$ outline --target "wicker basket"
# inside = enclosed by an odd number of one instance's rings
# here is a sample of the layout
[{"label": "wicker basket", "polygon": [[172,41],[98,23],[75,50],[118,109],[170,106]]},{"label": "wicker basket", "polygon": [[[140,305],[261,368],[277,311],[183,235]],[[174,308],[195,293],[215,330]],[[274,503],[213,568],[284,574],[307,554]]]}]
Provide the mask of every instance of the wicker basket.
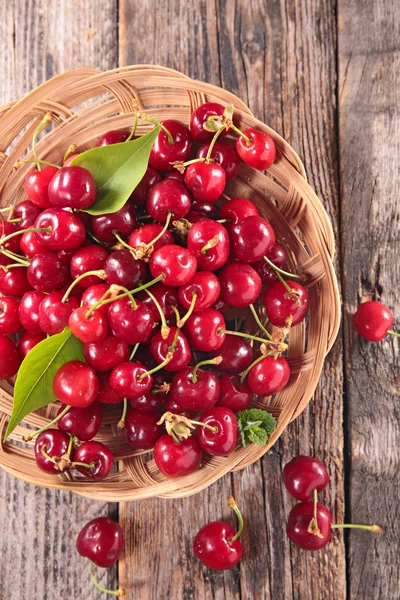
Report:
[{"label": "wicker basket", "polygon": [[[173,70],[146,65],[140,65],[104,72],[82,69],[67,72],[41,85],[21,100],[0,107],[0,169],[1,207],[24,199],[23,180],[30,167],[26,164],[16,170],[12,167],[20,158],[31,157],[30,147],[33,131],[45,113],[51,111],[54,127],[38,144],[39,156],[52,162],[59,162],[68,146],[75,141],[81,151],[93,146],[98,136],[110,129],[131,126],[133,100],[157,119],[176,118],[188,124],[190,112],[206,100],[234,104],[236,122],[241,128],[253,126],[269,133],[277,145],[278,158],[267,175],[243,165],[237,177],[227,185],[226,195],[250,197],[275,229],[278,239],[288,250],[290,270],[307,274],[310,308],[308,320],[292,329],[289,336],[288,360],[291,368],[290,382],[283,391],[271,398],[259,399],[259,405],[268,409],[277,419],[277,428],[266,446],[251,445],[238,449],[227,458],[208,457],[198,472],[179,479],[166,479],[157,469],[150,453],[132,450],[125,442],[116,425],[120,413],[116,410],[108,412],[97,439],[109,445],[116,457],[117,470],[101,483],[75,479],[72,474],[48,475],[37,468],[31,444],[26,446],[20,442],[27,429],[22,423],[17,427],[9,440],[0,446],[0,465],[15,476],[36,485],[71,490],[89,497],[110,501],[124,501],[152,497],[181,497],[197,493],[230,471],[241,469],[258,460],[276,441],[291,420],[298,416],[311,399],[319,379],[325,357],[337,335],[340,319],[340,300],[332,261],[334,254],[334,239],[331,225],[322,204],[307,182],[303,165],[295,152],[279,135],[255,118],[245,104],[234,95],[217,87],[193,80]],[[12,409],[13,386],[8,382],[0,382],[0,432],[3,439],[7,421]],[[26,418],[26,425],[40,427],[56,415],[56,405],[49,405]],[[153,127],[146,122],[139,124],[138,133],[142,134]]]}]

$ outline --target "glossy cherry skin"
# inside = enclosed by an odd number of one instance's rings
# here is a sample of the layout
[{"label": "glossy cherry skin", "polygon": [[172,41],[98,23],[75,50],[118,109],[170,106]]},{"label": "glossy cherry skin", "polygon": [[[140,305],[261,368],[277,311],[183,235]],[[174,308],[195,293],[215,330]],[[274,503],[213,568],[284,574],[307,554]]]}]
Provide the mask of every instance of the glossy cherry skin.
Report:
[{"label": "glossy cherry skin", "polygon": [[19,305],[18,301],[14,298],[10,297],[0,297],[0,334],[5,335],[11,335],[17,333],[22,327],[19,317]]},{"label": "glossy cherry skin", "polygon": [[168,286],[180,286],[188,282],[193,276],[197,268],[197,262],[195,257],[191,251],[176,245],[168,245],[160,248],[152,254],[150,261],[150,271],[154,279],[162,274],[164,275],[163,283]]},{"label": "glossy cherry skin", "polygon": [[[253,268],[258,272],[264,285],[270,285],[279,279],[274,269],[264,260],[262,258],[261,260],[252,264]],[[286,253],[283,247],[280,244],[276,243],[265,256],[277,267],[284,270],[287,270]]]},{"label": "glossy cherry skin", "polygon": [[181,407],[189,410],[200,411],[208,409],[216,405],[219,397],[220,387],[218,377],[211,371],[198,369],[196,373],[197,381],[193,383],[193,367],[187,367],[174,375],[171,385],[171,398],[178,402]]},{"label": "glossy cherry skin", "polygon": [[55,291],[44,297],[39,306],[39,326],[41,331],[50,335],[61,333],[68,324],[68,321],[72,311],[79,307],[79,301],[77,298],[70,296],[65,303],[62,302],[63,292]]},{"label": "glossy cherry skin", "polygon": [[225,188],[226,180],[226,175],[224,169],[216,162],[200,162],[189,165],[186,169],[184,180],[187,188],[198,202],[214,202],[221,196]]},{"label": "glossy cherry skin", "polygon": [[215,220],[219,218],[219,210],[215,204],[210,202],[199,202],[193,201],[191,209],[192,211],[201,212],[209,218]]},{"label": "glossy cherry skin", "polygon": [[168,397],[164,405],[165,411],[168,411],[173,413],[174,414],[182,415],[186,416],[191,419],[195,417],[197,412],[193,411],[189,411],[180,406],[181,405],[175,401],[169,394]]},{"label": "glossy cherry skin", "polygon": [[34,231],[28,231],[21,235],[20,240],[20,248],[21,252],[30,258],[32,258],[38,254],[45,252],[48,250],[45,244],[41,242]]},{"label": "glossy cherry skin", "polygon": [[[84,274],[90,271],[103,269],[104,264],[108,256],[108,254],[106,250],[100,246],[92,245],[86,245],[76,251],[72,257],[70,265],[70,273],[72,278],[75,279]],[[87,288],[102,282],[102,279],[94,275],[91,275],[81,279],[79,283],[80,287]]]},{"label": "glossy cherry skin", "polygon": [[[235,148],[223,142],[217,140],[215,143],[211,153],[211,158],[215,159],[225,171],[227,179],[232,179],[237,175],[240,165],[240,158]],[[198,150],[195,157],[202,158],[206,158],[210,144],[211,143],[204,143]]]},{"label": "glossy cherry skin", "polygon": [[[0,219],[0,240],[3,236],[5,237],[18,231],[17,227],[12,223]],[[20,247],[20,235],[10,239],[4,244],[2,244],[1,249],[5,249],[15,253],[19,253]]]},{"label": "glossy cherry skin", "polygon": [[129,297],[124,297],[111,303],[108,313],[108,319],[109,325],[114,335],[119,339],[129,344],[134,344],[143,342],[147,339],[151,332],[154,324],[153,314],[147,306],[139,301],[136,301],[136,307],[132,309],[132,304]]},{"label": "glossy cherry skin", "polygon": [[20,221],[17,225],[17,229],[22,230],[33,226],[35,222],[41,211],[40,207],[28,200],[26,200],[19,203],[14,209],[12,214],[14,219],[20,219]]},{"label": "glossy cherry skin", "polygon": [[207,428],[202,426],[197,426],[197,436],[199,444],[204,451],[214,456],[226,456],[232,453],[235,449],[237,445],[238,431],[238,426],[236,417],[234,413],[231,409],[221,406],[217,406],[206,411],[199,417],[199,421],[217,429],[216,433]]},{"label": "glossy cherry skin", "polygon": [[377,342],[383,339],[392,327],[394,322],[394,317],[391,311],[384,305],[375,301],[369,301],[361,304],[358,308],[352,319],[354,328],[355,328],[358,334],[369,341]]},{"label": "glossy cherry skin", "polygon": [[135,260],[130,251],[125,249],[112,252],[106,259],[103,266],[107,276],[107,283],[120,285],[129,289],[135,288],[138,284],[146,279],[147,275],[147,267],[146,263],[140,260]]},{"label": "glossy cherry skin", "polygon": [[158,413],[146,413],[130,409],[127,413],[123,433],[128,444],[135,449],[149,449],[153,448],[162,433],[162,426],[158,425],[159,415]]},{"label": "glossy cherry skin", "polygon": [[173,161],[185,162],[189,158],[191,149],[191,136],[188,128],[182,122],[175,120],[166,120],[161,122],[173,137],[173,143],[169,142],[166,132],[161,129],[153,145],[150,153],[149,162],[152,167],[160,171],[169,171],[173,169]]},{"label": "glossy cherry skin", "polygon": [[96,147],[106,146],[114,144],[121,143],[125,142],[128,138],[131,132],[127,129],[119,129],[117,130],[110,130],[103,134],[99,137],[96,143]]},{"label": "glossy cherry skin", "polygon": [[285,358],[281,357],[275,358],[271,356],[267,356],[252,367],[248,374],[247,379],[248,384],[253,393],[260,396],[269,396],[282,390],[287,385],[290,375],[290,368]]},{"label": "glossy cherry skin", "polygon": [[[103,284],[98,284],[86,289],[82,295],[81,300],[81,305],[87,309],[87,310],[99,302],[103,296],[109,289],[109,285],[105,283],[101,283]],[[109,303],[102,306],[99,306],[96,310],[96,312],[100,312],[107,316],[109,307]]]},{"label": "glossy cherry skin", "polygon": [[[57,423],[58,428],[68,434],[73,435],[80,441],[86,441],[90,440],[96,436],[100,428],[102,421],[102,411],[98,402],[96,402],[85,408],[71,407],[68,411]],[[59,415],[65,408],[63,405],[58,412]]]},{"label": "glossy cherry skin", "polygon": [[243,308],[255,302],[261,292],[262,284],[261,279],[255,269],[246,263],[237,262],[233,262],[226,265],[219,276],[220,278],[221,291],[220,298],[232,306]]},{"label": "glossy cherry skin", "polygon": [[326,488],[330,480],[324,464],[318,459],[308,456],[300,455],[293,458],[290,462],[286,464],[283,470],[283,480],[286,488],[291,495],[297,499],[302,501],[306,501],[311,499],[315,489],[319,492]]},{"label": "glossy cherry skin", "polygon": [[[150,291],[160,305],[167,320],[175,315],[172,306],[179,307],[178,293],[180,288],[167,286],[160,282],[159,282],[150,287]],[[137,298],[152,311],[154,320],[156,322],[160,321],[160,315],[157,307],[150,296],[144,290],[137,295]]]},{"label": "glossy cherry skin", "polygon": [[105,479],[111,471],[114,463],[114,456],[110,449],[105,445],[97,441],[86,441],[76,449],[72,456],[72,462],[80,462],[88,464],[94,463],[94,466],[90,467],[85,467],[78,465],[74,465],[74,468],[88,479],[99,481]]},{"label": "glossy cherry skin", "polygon": [[109,333],[102,341],[83,345],[83,352],[86,362],[97,372],[105,372],[110,370],[122,363],[127,361],[129,357],[130,351],[129,345],[125,342],[117,338],[113,334]]},{"label": "glossy cherry skin", "polygon": [[97,376],[94,370],[88,365],[80,361],[69,361],[61,366],[56,373],[53,382],[53,390],[55,395],[60,401],[63,404],[69,405],[80,408],[85,408],[93,403],[99,391],[99,384]]},{"label": "glossy cherry skin", "polygon": [[148,392],[153,387],[153,379],[151,375],[144,376],[141,380],[139,377],[147,373],[147,369],[142,364],[135,362],[125,362],[120,364],[112,370],[109,380],[110,388],[123,397],[134,398],[138,397]]},{"label": "glossy cherry skin", "polygon": [[137,205],[144,205],[146,201],[147,195],[151,186],[157,183],[162,180],[160,173],[150,166],[148,166],[145,174],[131,195],[131,200]]},{"label": "glossy cherry skin", "polygon": [[108,323],[106,314],[95,309],[87,318],[88,309],[84,306],[80,306],[71,313],[68,322],[71,332],[83,342],[88,344],[103,341],[108,332]]},{"label": "glossy cherry skin", "polygon": [[32,289],[27,277],[27,269],[21,268],[13,268],[8,271],[0,268],[0,292],[5,295],[20,298],[28,291]]},{"label": "glossy cherry skin", "polygon": [[99,393],[95,401],[104,404],[117,404],[123,401],[123,398],[118,394],[112,390],[109,384],[109,377],[110,373],[98,373],[99,385]]},{"label": "glossy cherry skin", "polygon": [[56,167],[50,166],[46,166],[40,171],[33,171],[27,174],[25,178],[24,185],[28,197],[31,202],[42,209],[50,208],[52,204],[49,198],[48,189],[51,181],[58,170]]},{"label": "glossy cherry skin", "polygon": [[129,400],[130,406],[140,412],[147,413],[151,413],[158,412],[161,410],[167,395],[163,393],[158,393],[152,390],[143,395],[137,398],[133,398]]},{"label": "glossy cherry skin", "polygon": [[[200,142],[211,141],[214,136],[215,132],[210,132],[203,128],[204,124],[210,116],[217,116],[222,117],[224,113],[225,107],[218,103],[212,102],[208,102],[201,105],[192,112],[190,122],[190,130],[193,140]],[[220,135],[221,138],[226,135],[227,131],[223,130]]]},{"label": "glossy cherry skin", "polygon": [[[179,371],[187,366],[191,359],[191,353],[188,341],[185,335],[181,332],[179,332],[175,349],[172,358],[164,368],[165,371],[172,372]],[[170,327],[170,331],[166,339],[163,339],[160,331],[156,332],[152,338],[150,344],[150,350],[153,357],[154,357],[158,364],[161,364],[166,358],[170,348],[174,340],[177,329],[176,327]]]},{"label": "glossy cherry skin", "polygon": [[83,222],[77,215],[59,208],[53,208],[43,211],[37,218],[35,224],[35,228],[50,228],[51,232],[41,231],[36,233],[39,239],[48,249],[53,251],[66,250],[77,248],[83,243],[86,234]]},{"label": "glossy cherry skin", "polygon": [[245,380],[242,384],[239,376],[235,374],[224,374],[219,377],[220,383],[220,396],[217,405],[228,408],[235,413],[248,408],[252,401],[253,397],[253,393]]},{"label": "glossy cherry skin", "polygon": [[202,451],[196,438],[192,436],[186,439],[181,439],[180,443],[176,443],[170,435],[164,433],[157,441],[154,447],[154,460],[159,470],[168,478],[174,478],[188,475],[196,471],[200,467],[202,458]]},{"label": "glossy cherry skin", "polygon": [[183,183],[173,179],[164,179],[150,188],[147,198],[146,206],[148,212],[154,220],[164,223],[166,220],[169,212],[171,212],[173,221],[184,217],[189,213],[191,206],[191,198],[187,189]]},{"label": "glossy cherry skin", "polygon": [[9,378],[14,376],[17,372],[21,361],[20,356],[14,343],[10,338],[4,335],[0,335],[0,380]]},{"label": "glossy cherry skin", "polygon": [[241,159],[248,165],[256,169],[261,170],[269,169],[275,160],[276,156],[276,148],[273,139],[267,134],[253,128],[250,128],[243,131],[244,135],[251,139],[252,143],[248,144],[245,139],[241,136],[238,137],[236,143],[236,149]]},{"label": "glossy cherry skin", "polygon": [[228,373],[233,373],[237,374],[242,372],[250,365],[253,360],[253,349],[247,340],[242,338],[230,335],[227,335],[222,345],[215,351],[211,353],[212,357],[220,356],[222,359],[218,366],[218,370]]},{"label": "glossy cherry skin", "polygon": [[77,549],[79,554],[88,559],[99,567],[106,568],[110,567],[117,562],[122,552],[124,545],[124,537],[122,529],[118,523],[107,517],[99,517],[86,524],[80,532],[77,538]]},{"label": "glossy cherry skin", "polygon": [[231,525],[223,521],[214,521],[202,527],[195,537],[193,543],[193,550],[196,557],[207,567],[213,570],[224,570],[232,568],[241,560],[243,552],[242,544],[239,539],[235,540],[232,544],[228,541],[233,538],[236,532]]},{"label": "glossy cherry skin", "polygon": [[27,332],[23,332],[19,338],[17,344],[17,350],[22,361],[28,353],[39,343],[45,339],[46,339],[46,335],[43,333],[38,334],[34,334]]},{"label": "glossy cherry skin", "polygon": [[214,308],[223,314],[225,313],[231,308],[229,304],[220,298],[213,304],[212,308]]},{"label": "glossy cherry skin", "polygon": [[[187,238],[187,246],[196,258],[199,270],[214,271],[225,265],[229,257],[229,252],[230,248],[228,232],[223,225],[212,220],[204,220],[194,224],[189,230]],[[218,243],[214,246],[204,250],[205,245],[218,237]]]},{"label": "glossy cherry skin", "polygon": [[42,447],[48,455],[53,458],[62,458],[67,452],[69,444],[70,436],[64,432],[57,429],[49,429],[39,434],[36,439],[34,448],[36,463],[39,468],[47,473],[55,475],[60,474],[60,471],[53,462],[45,457],[42,453]]},{"label": "glossy cherry skin", "polygon": [[279,281],[268,287],[264,294],[263,300],[269,320],[272,324],[279,327],[283,327],[287,325],[287,319],[292,316],[291,325],[295,326],[303,320],[308,312],[309,304],[308,292],[302,285],[295,281],[290,281],[286,283],[299,295],[299,300],[300,306],[292,299],[288,295],[288,291],[282,283]]},{"label": "glossy cherry skin", "polygon": [[37,291],[31,291],[24,294],[19,305],[19,319],[22,326],[27,332],[38,334],[42,333],[39,321],[39,308],[41,303],[46,297],[44,293]]},{"label": "glossy cherry skin", "polygon": [[220,209],[220,219],[230,219],[233,225],[238,223],[244,219],[251,216],[259,216],[259,212],[257,207],[251,200],[244,198],[238,197],[227,201]]},{"label": "glossy cherry skin", "polygon": [[291,541],[304,550],[308,550],[313,551],[318,550],[326,546],[330,539],[331,535],[332,516],[327,507],[317,502],[317,522],[322,538],[316,535],[308,532],[309,525],[314,516],[314,502],[310,501],[297,503],[292,509],[289,515],[286,531],[287,535]]},{"label": "glossy cherry skin", "polygon": [[87,209],[96,201],[96,186],[94,178],[88,170],[80,166],[63,166],[54,176],[51,181],[48,188],[48,194],[52,205],[61,208]]},{"label": "glossy cherry skin", "polygon": [[47,292],[51,292],[60,289],[66,283],[68,276],[68,270],[66,265],[58,257],[54,252],[44,252],[36,255],[32,260],[27,270],[27,277],[30,285],[38,291]]},{"label": "glossy cherry skin", "polygon": [[220,286],[218,278],[213,273],[205,271],[197,271],[189,282],[179,287],[178,292],[179,301],[182,306],[187,309],[190,307],[192,301],[193,293],[197,294],[196,295],[195,311],[200,311],[210,307],[218,299],[220,291]]},{"label": "glossy cherry skin", "polygon": [[261,259],[271,250],[274,245],[276,240],[274,231],[270,223],[261,217],[256,216],[252,216],[246,218],[230,228],[229,232],[231,252],[234,259],[244,262],[251,263],[255,262]]},{"label": "glossy cherry skin", "polygon": [[113,213],[93,216],[91,223],[93,232],[97,239],[103,242],[110,243],[114,243],[117,241],[113,232],[117,231],[122,238],[128,238],[131,233],[137,226],[137,214],[135,205],[130,201],[128,200],[120,210]]},{"label": "glossy cherry skin", "polygon": [[221,313],[213,308],[209,308],[200,312],[192,314],[186,322],[184,326],[184,332],[188,339],[190,346],[199,351],[208,352],[219,349],[224,342],[226,336],[218,330],[226,328],[225,320]]},{"label": "glossy cherry skin", "polygon": [[[161,233],[163,226],[159,224],[155,223],[153,224],[146,224],[134,230],[129,237],[128,244],[134,248],[139,248],[143,246],[147,246],[151,242]],[[153,245],[153,251],[157,250],[163,246],[172,244],[174,243],[174,239],[171,233],[167,229],[163,234]]]}]

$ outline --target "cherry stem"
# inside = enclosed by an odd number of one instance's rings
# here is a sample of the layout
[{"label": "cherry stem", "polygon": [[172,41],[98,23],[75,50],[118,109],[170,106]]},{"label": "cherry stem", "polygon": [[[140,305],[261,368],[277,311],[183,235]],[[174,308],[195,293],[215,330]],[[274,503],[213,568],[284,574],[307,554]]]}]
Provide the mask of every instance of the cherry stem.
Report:
[{"label": "cherry stem", "polygon": [[137,293],[153,285],[158,282],[163,280],[165,277],[164,273],[159,275],[159,276],[143,285],[139,287],[119,295],[109,299],[105,300],[100,299],[97,303],[92,306],[86,315],[86,319],[95,310],[101,306],[105,305],[128,296],[131,294]]},{"label": "cherry stem", "polygon": [[271,261],[265,256],[264,255],[264,259],[275,272],[283,275],[298,279],[300,279],[300,275],[294,274],[283,270],[278,267]]},{"label": "cherry stem", "polygon": [[181,320],[180,318],[178,322],[177,320],[177,326],[178,328],[182,328],[183,326],[192,314],[195,308],[195,306],[197,299],[198,294],[195,290],[192,293],[192,298],[191,303],[187,312]]},{"label": "cherry stem", "polygon": [[276,345],[276,343],[270,340],[266,340],[257,336],[237,331],[226,330],[221,328],[217,329],[217,333],[222,333],[230,335],[234,335],[245,338],[250,339],[263,343],[267,345],[272,345],[270,344]]},{"label": "cherry stem", "polygon": [[217,222],[222,224],[227,223],[232,223],[232,220],[230,219],[220,219],[215,222]]},{"label": "cherry stem", "polygon": [[9,219],[8,222],[11,223],[20,223],[22,220],[22,218],[16,218],[14,219]]},{"label": "cherry stem", "polygon": [[219,235],[217,234],[206,243],[201,249],[201,254],[205,255],[209,249],[211,249],[215,247],[219,242]]},{"label": "cherry stem", "polygon": [[166,319],[161,306],[157,299],[155,297],[149,290],[145,290],[146,293],[151,299],[157,308],[158,311],[160,316],[161,322],[161,331],[163,339],[166,339],[170,330],[167,324]]},{"label": "cherry stem", "polygon": [[388,333],[396,337],[399,337],[400,339],[400,333],[398,332],[396,332],[392,330],[388,330]]},{"label": "cherry stem", "polygon": [[78,276],[70,285],[67,289],[61,301],[62,303],[66,303],[70,294],[76,285],[83,279],[88,276],[96,276],[100,278],[100,279],[104,279],[106,278],[106,274],[104,270],[92,270],[94,271],[89,271]]},{"label": "cherry stem", "polygon": [[90,576],[93,583],[98,590],[104,593],[118,597],[121,597],[125,595],[125,591],[122,589],[113,590],[107,589],[101,586],[94,575],[93,568],[94,563],[90,561]]},{"label": "cherry stem", "polygon": [[270,333],[266,330],[259,317],[257,313],[253,304],[250,304],[249,307],[252,313],[257,324],[262,332],[267,336],[269,340],[272,340],[272,337]]},{"label": "cherry stem", "polygon": [[178,310],[174,305],[171,305],[171,309],[172,309],[175,315],[177,323],[181,320],[179,311]]},{"label": "cherry stem", "polygon": [[41,452],[44,457],[48,460],[52,462],[53,464],[57,464],[57,462],[55,458],[50,456],[46,451],[47,447],[48,446],[44,446],[41,448]]},{"label": "cherry stem", "polygon": [[21,263],[14,263],[6,265],[1,265],[1,268],[5,271],[7,272],[10,268],[22,267],[25,268],[30,265],[28,264],[30,263],[25,264]]},{"label": "cherry stem", "polygon": [[34,131],[32,141],[32,149],[33,155],[37,164],[38,171],[41,171],[41,162],[38,157],[37,150],[37,138],[40,133],[51,121],[51,113],[47,112],[43,118],[37,126]]},{"label": "cherry stem", "polygon": [[228,506],[233,509],[235,513],[237,516],[239,523],[239,527],[237,533],[231,538],[227,540],[229,544],[231,544],[237,540],[241,535],[243,531],[244,527],[244,520],[242,514],[237,505],[233,497],[229,495],[228,500]]},{"label": "cherry stem", "polygon": [[280,273],[277,271],[276,270],[276,274],[279,280],[286,289],[290,294],[294,294],[296,292],[289,285],[282,277]]},{"label": "cherry stem", "polygon": [[44,431],[52,427],[68,412],[71,407],[71,405],[66,405],[62,412],[56,416],[53,420],[41,428],[37,430],[32,433],[23,436],[23,441],[27,442],[30,441]]},{"label": "cherry stem", "polygon": [[218,433],[218,427],[214,426],[212,426],[203,422],[198,421],[194,420],[190,420],[191,424],[204,427],[208,429],[214,433]]},{"label": "cherry stem", "polygon": [[180,444],[180,442],[178,438],[172,428],[171,430],[171,435],[175,443]]},{"label": "cherry stem", "polygon": [[38,171],[39,169],[40,171],[39,166],[44,165],[53,167],[58,169],[62,168],[60,166],[54,163],[40,159],[36,160],[27,159],[25,160],[18,161],[14,164],[14,168],[18,167],[22,164],[32,163],[36,163],[38,167]]},{"label": "cherry stem", "polygon": [[254,360],[246,369],[241,376],[240,381],[242,383],[243,383],[248,374],[251,369],[263,359],[264,359],[266,355],[261,355],[261,356]]},{"label": "cherry stem", "polygon": [[111,290],[112,289],[108,289],[102,296],[98,302],[96,303],[91,307],[90,308],[84,317],[88,319],[94,311],[96,309],[100,306],[101,306],[101,303],[112,293]]},{"label": "cherry stem", "polygon": [[137,304],[133,296],[133,293],[126,288],[126,287],[118,285],[117,287],[126,294],[129,298],[131,302],[131,306],[133,310],[136,310],[137,308]]},{"label": "cherry stem", "polygon": [[338,528],[345,529],[360,529],[364,530],[369,531],[376,534],[380,534],[382,533],[382,529],[380,526],[376,525],[354,524],[332,524],[331,527],[333,529],[340,529]]},{"label": "cherry stem", "polygon": [[215,144],[221,134],[224,129],[225,128],[221,128],[217,130],[212,140],[208,149],[207,154],[205,158],[205,162],[208,163],[210,162],[211,154]]},{"label": "cherry stem", "polygon": [[131,141],[134,136],[136,132],[138,121],[138,112],[134,107],[134,120],[132,128],[130,134],[126,140],[124,141],[127,142]]},{"label": "cherry stem", "polygon": [[153,123],[154,125],[158,126],[164,131],[167,136],[168,140],[168,144],[172,145],[172,144],[176,143],[172,135],[168,129],[160,122],[155,119],[155,118],[151,117],[146,113],[142,111],[139,115],[140,118],[149,122]]},{"label": "cherry stem", "polygon": [[72,467],[79,466],[84,468],[93,469],[96,465],[96,463],[94,462],[89,463],[77,462],[72,462],[71,465]]},{"label": "cherry stem", "polygon": [[253,143],[253,141],[236,127],[232,122],[229,127],[245,140],[248,145],[254,144]]},{"label": "cherry stem", "polygon": [[15,207],[16,206],[9,206],[1,208],[0,209],[0,214],[4,212],[10,212],[14,211]]},{"label": "cherry stem", "polygon": [[68,447],[67,450],[67,460],[70,461],[71,454],[73,447],[75,436],[73,435],[70,436]]},{"label": "cherry stem", "polygon": [[6,256],[11,259],[21,263],[21,265],[25,266],[29,266],[30,262],[23,257],[11,251],[6,249],[2,249],[1,251],[0,249],[0,253]]},{"label": "cherry stem", "polygon": [[128,402],[127,398],[124,398],[123,401],[123,408],[121,416],[121,418],[118,423],[117,426],[119,429],[123,429],[125,425],[125,421],[127,412]]},{"label": "cherry stem", "polygon": [[318,492],[316,488],[313,491],[314,512],[314,517],[316,524],[317,522],[317,510],[318,496]]},{"label": "cherry stem", "polygon": [[134,357],[140,345],[140,343],[136,343],[130,355],[129,360],[129,361],[133,361],[132,360]]},{"label": "cherry stem", "polygon": [[169,210],[166,220],[165,224],[163,228],[157,236],[147,244],[146,245],[147,248],[149,248],[155,244],[164,234],[168,228],[172,217],[172,212],[170,211]]},{"label": "cherry stem", "polygon": [[197,372],[200,367],[204,365],[216,365],[220,364],[222,360],[222,356],[218,356],[211,359],[205,360],[198,363],[197,363],[193,369],[191,378],[193,383],[196,384],[198,380],[197,376]]},{"label": "cherry stem", "polygon": [[121,244],[126,248],[131,251],[135,250],[129,244],[123,240],[116,230],[112,230],[114,231],[112,232],[115,237],[119,242]]},{"label": "cherry stem", "polygon": [[4,237],[0,238],[0,246],[5,244],[6,242],[15,237],[24,233],[29,232],[46,232],[50,233],[52,231],[51,227],[47,227],[45,228],[28,228],[16,231]]},{"label": "cherry stem", "polygon": [[72,143],[67,149],[64,155],[62,162],[64,163],[70,155],[74,153],[77,148],[77,143]]},{"label": "cherry stem", "polygon": [[[140,381],[149,376],[160,370],[170,362],[173,356],[174,348],[168,352],[166,357],[164,361],[149,371],[147,371],[136,378]],[[176,340],[174,340],[173,345],[175,341]]]}]

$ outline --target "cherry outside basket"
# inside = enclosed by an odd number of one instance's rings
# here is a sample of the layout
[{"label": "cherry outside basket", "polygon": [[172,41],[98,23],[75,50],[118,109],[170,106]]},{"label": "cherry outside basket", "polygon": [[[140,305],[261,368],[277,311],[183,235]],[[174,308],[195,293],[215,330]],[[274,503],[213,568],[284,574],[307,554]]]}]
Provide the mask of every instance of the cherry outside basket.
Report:
[{"label": "cherry outside basket", "polygon": [[[158,470],[149,451],[135,451],[127,445],[117,425],[121,409],[108,411],[97,439],[111,447],[116,459],[116,470],[103,482],[88,481],[67,472],[53,477],[43,472],[36,466],[32,443],[21,443],[22,437],[29,429],[43,426],[56,415],[57,405],[50,405],[30,415],[16,428],[7,442],[3,442],[7,422],[12,409],[13,382],[0,382],[0,465],[15,476],[36,485],[71,490],[89,497],[107,501],[124,501],[152,497],[181,497],[197,493],[231,470],[241,469],[258,460],[276,441],[291,420],[298,416],[310,401],[319,379],[325,358],[337,335],[340,319],[340,300],[332,261],[334,254],[334,237],[329,219],[320,201],[307,182],[303,165],[294,150],[275,132],[255,118],[245,104],[231,93],[212,85],[193,80],[173,70],[147,65],[137,65],[104,72],[86,69],[73,70],[56,77],[35,89],[21,100],[0,107],[0,203],[2,207],[26,199],[23,186],[24,177],[33,166],[26,164],[17,169],[12,168],[19,159],[32,158],[30,147],[33,131],[46,113],[51,112],[53,126],[38,144],[38,153],[44,160],[59,163],[68,145],[76,141],[79,151],[92,147],[99,136],[108,130],[132,126],[134,103],[157,119],[175,118],[188,124],[191,111],[206,101],[235,105],[235,122],[240,128],[255,127],[272,135],[277,148],[277,158],[267,175],[242,164],[238,177],[227,182],[226,197],[247,197],[257,204],[261,215],[270,221],[275,229],[278,241],[283,244],[288,254],[289,270],[305,274],[310,302],[309,318],[290,331],[287,357],[291,370],[290,381],[285,389],[271,398],[257,399],[255,405],[265,408],[277,418],[277,428],[265,446],[251,444],[236,451],[227,458],[207,457],[199,471],[180,479],[167,479]],[[138,134],[146,133],[153,125],[139,120]]]}]

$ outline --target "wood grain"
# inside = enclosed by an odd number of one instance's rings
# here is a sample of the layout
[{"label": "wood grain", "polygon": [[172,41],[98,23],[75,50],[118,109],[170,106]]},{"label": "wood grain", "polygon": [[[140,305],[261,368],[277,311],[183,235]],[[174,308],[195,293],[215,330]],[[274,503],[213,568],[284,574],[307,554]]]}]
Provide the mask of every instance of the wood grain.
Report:
[{"label": "wood grain", "polygon": [[354,522],[377,522],[384,527],[384,534],[378,538],[359,532],[349,533],[349,597],[367,599],[398,598],[400,594],[399,542],[400,532],[398,501],[400,496],[399,361],[399,341],[389,336],[381,343],[371,344],[354,335],[350,319],[359,302],[371,299],[382,300],[400,317],[399,287],[400,265],[398,257],[400,245],[399,213],[400,203],[399,185],[400,77],[400,4],[387,0],[379,2],[357,0],[351,3],[339,0],[340,173],[342,206],[341,210],[345,333],[345,352],[347,404],[346,426],[349,433],[349,508],[347,518]]}]

